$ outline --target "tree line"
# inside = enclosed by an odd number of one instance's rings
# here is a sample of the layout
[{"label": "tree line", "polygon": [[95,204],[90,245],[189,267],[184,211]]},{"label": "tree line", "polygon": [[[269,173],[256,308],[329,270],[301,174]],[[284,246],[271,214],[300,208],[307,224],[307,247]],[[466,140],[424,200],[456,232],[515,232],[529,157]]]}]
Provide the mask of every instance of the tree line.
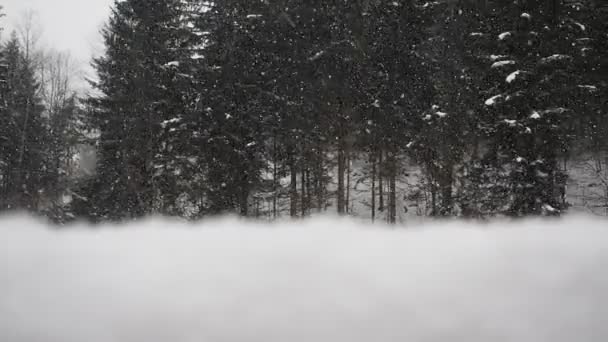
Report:
[{"label": "tree line", "polygon": [[72,183],[73,158],[77,144],[81,137],[80,118],[83,114],[79,105],[73,82],[74,63],[69,53],[39,48],[40,33],[36,24],[34,12],[26,12],[16,30],[11,32],[0,49],[0,213],[12,210],[25,210],[53,217],[64,216],[64,199],[65,191]]},{"label": "tree line", "polygon": [[[568,208],[563,191],[568,175],[558,163],[580,149],[603,151],[606,142],[608,7],[600,1],[536,0],[498,1],[333,0],[329,1],[159,0],[117,0],[102,34],[106,53],[92,61],[99,77],[91,83],[97,95],[71,101],[84,107],[77,133],[92,132],[97,152],[96,175],[61,186],[25,170],[57,169],[37,160],[54,158],[43,150],[52,146],[41,132],[60,132],[54,128],[35,94],[36,74],[26,71],[27,58],[18,52],[20,62],[10,62],[10,40],[3,50],[7,67],[22,70],[17,83],[5,82],[5,94],[18,91],[26,97],[18,100],[5,95],[3,113],[13,113],[15,126],[0,127],[3,151],[2,178],[10,205],[32,209],[32,204],[14,201],[35,194],[71,194],[71,201],[60,206],[60,215],[100,221],[133,219],[158,214],[194,219],[226,213],[260,217],[259,200],[269,204],[264,215],[275,218],[285,215],[298,218],[329,210],[346,215],[352,210],[354,164],[364,180],[370,215],[395,223],[402,190],[398,186],[406,164],[415,163],[422,171],[421,187],[430,197],[425,215],[466,217],[558,215]],[[54,139],[67,140],[65,130]]]}]

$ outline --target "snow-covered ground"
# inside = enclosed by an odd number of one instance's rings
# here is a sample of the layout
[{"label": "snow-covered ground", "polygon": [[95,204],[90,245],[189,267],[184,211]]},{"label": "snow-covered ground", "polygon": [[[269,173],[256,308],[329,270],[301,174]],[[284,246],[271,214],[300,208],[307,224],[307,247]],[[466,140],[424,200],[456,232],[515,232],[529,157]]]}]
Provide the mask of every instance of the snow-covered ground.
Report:
[{"label": "snow-covered ground", "polygon": [[29,219],[12,217],[0,220],[0,341],[89,342],[140,341],[258,341],[262,342],[451,341],[482,342],[492,341],[567,342],[608,340],[608,272],[608,231],[605,221],[580,216],[551,221],[522,221],[481,226],[472,223],[456,222],[404,229],[392,229],[336,219],[320,219],[267,226],[227,219],[193,226],[155,219],[127,227],[49,229]]}]

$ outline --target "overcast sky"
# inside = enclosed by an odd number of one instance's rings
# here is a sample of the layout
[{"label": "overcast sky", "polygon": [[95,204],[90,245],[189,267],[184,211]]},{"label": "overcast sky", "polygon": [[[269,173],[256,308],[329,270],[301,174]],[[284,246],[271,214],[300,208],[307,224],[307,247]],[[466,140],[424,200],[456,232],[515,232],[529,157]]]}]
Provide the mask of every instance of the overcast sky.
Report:
[{"label": "overcast sky", "polygon": [[111,5],[114,0],[0,0],[0,5],[4,7],[5,16],[0,23],[5,28],[4,39],[19,21],[27,10],[32,9],[37,13],[38,19],[42,34],[41,43],[46,47],[61,50],[69,50],[74,58],[86,65],[93,54],[100,52],[101,46],[99,30],[109,15]]}]

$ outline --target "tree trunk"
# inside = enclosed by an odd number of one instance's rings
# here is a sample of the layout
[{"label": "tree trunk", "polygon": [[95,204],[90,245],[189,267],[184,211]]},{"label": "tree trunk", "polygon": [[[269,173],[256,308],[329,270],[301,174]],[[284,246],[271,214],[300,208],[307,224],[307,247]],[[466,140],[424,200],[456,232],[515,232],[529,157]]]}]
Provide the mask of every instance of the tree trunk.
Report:
[{"label": "tree trunk", "polygon": [[378,212],[383,212],[384,210],[384,190],[383,177],[384,173],[383,164],[383,153],[381,149],[378,153],[379,153],[378,172],[379,202]]},{"label": "tree trunk", "polygon": [[241,216],[246,217],[249,215],[248,206],[249,192],[244,190],[243,190],[241,194],[239,194],[240,210]]},{"label": "tree trunk", "polygon": [[273,193],[272,198],[272,214],[274,219],[278,218],[277,217],[277,199],[278,183],[277,154],[277,138],[275,133],[273,141],[273,180],[272,189]]},{"label": "tree trunk", "polygon": [[305,174],[306,182],[306,206],[309,214],[310,212],[311,214],[311,202],[312,196],[310,170],[309,168],[306,168]]},{"label": "tree trunk", "polygon": [[294,159],[290,160],[290,174],[291,178],[290,189],[290,216],[292,217],[296,217],[297,215],[297,171],[295,165]]},{"label": "tree trunk", "polygon": [[447,167],[442,170],[441,198],[442,202],[441,207],[441,216],[449,216],[452,212],[453,205],[452,182],[452,167]]},{"label": "tree trunk", "polygon": [[323,154],[322,150],[321,141],[319,140],[317,144],[317,157],[315,169],[315,182],[317,202],[317,207],[319,212],[323,212],[325,205],[324,206],[325,201],[324,189],[323,178]]},{"label": "tree trunk", "polygon": [[432,216],[436,216],[437,214],[437,194],[436,179],[435,175],[434,166],[432,165],[428,165],[429,174],[428,178],[427,176],[429,186],[429,190],[431,193],[431,211],[430,215]]},{"label": "tree trunk", "polygon": [[17,171],[13,178],[13,182],[15,182],[15,187],[16,191],[13,195],[17,196],[17,200],[14,204],[18,207],[23,207],[30,208],[30,203],[26,203],[24,194],[28,188],[25,181],[26,177],[23,176],[27,173],[24,167],[24,159],[25,153],[28,134],[27,133],[28,129],[28,125],[30,113],[30,101],[29,97],[26,101],[25,115],[22,128],[20,140],[20,145],[17,164],[18,166]]},{"label": "tree trunk", "polygon": [[436,216],[437,212],[436,197],[436,192],[434,183],[432,181],[431,186],[431,216]]},{"label": "tree trunk", "polygon": [[338,149],[338,178],[337,201],[337,211],[340,215],[344,214],[345,208],[345,176],[345,156],[343,138],[341,138],[340,143]]},{"label": "tree trunk", "polygon": [[393,224],[396,223],[396,162],[394,153],[391,153],[388,161],[389,163],[388,167],[389,171],[389,223]]},{"label": "tree trunk", "polygon": [[301,171],[301,217],[305,217],[307,212],[306,199],[306,183],[305,172],[305,168],[303,167]]},{"label": "tree trunk", "polygon": [[351,212],[350,211],[350,198],[351,178],[351,160],[350,151],[347,152],[346,161],[346,170],[347,174],[346,187],[345,211],[347,213]]},{"label": "tree trunk", "polygon": [[375,221],[376,209],[376,188],[375,190],[376,184],[376,164],[375,151],[370,152],[370,161],[372,166],[371,183],[371,219],[373,223]]}]

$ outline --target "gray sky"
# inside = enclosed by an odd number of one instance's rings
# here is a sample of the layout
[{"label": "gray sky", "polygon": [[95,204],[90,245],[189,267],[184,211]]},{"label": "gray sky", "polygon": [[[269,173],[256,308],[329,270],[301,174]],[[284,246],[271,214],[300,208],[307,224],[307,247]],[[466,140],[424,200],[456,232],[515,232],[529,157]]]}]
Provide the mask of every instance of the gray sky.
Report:
[{"label": "gray sky", "polygon": [[0,4],[4,7],[5,16],[0,23],[5,29],[4,38],[10,31],[19,22],[25,12],[30,9],[34,10],[38,16],[38,21],[42,32],[41,43],[44,47],[59,50],[68,50],[76,60],[83,64],[85,70],[91,56],[101,51],[101,42],[99,31],[102,25],[108,17],[113,0],[0,0]]}]

